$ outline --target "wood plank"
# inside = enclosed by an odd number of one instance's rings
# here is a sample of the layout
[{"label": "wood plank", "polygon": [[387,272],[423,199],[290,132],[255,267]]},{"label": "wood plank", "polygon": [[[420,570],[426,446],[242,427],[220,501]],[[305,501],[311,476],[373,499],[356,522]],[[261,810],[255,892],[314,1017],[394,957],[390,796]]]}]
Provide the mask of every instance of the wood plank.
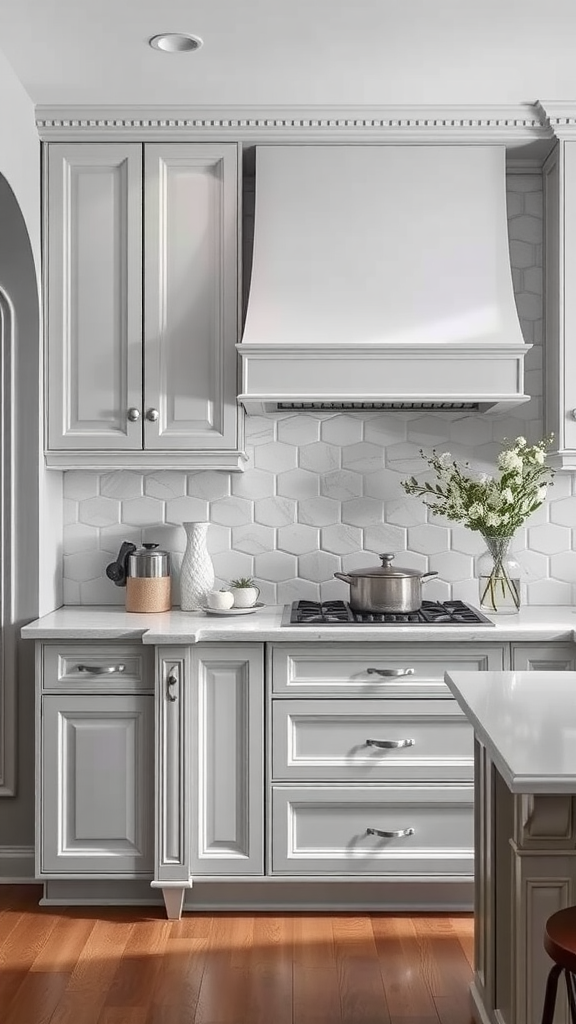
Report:
[{"label": "wood plank", "polygon": [[144,1007],[148,1009],[151,1003],[158,973],[161,969],[163,956],[170,931],[170,922],[166,920],[137,921],[131,927],[121,959],[109,989],[99,1023],[105,1020],[106,1012],[109,1007]]},{"label": "wood plank", "polygon": [[357,916],[346,915],[332,919],[342,1018],[343,1024],[386,1024],[390,1021],[371,920],[367,915]]},{"label": "wood plank", "polygon": [[79,952],[78,958],[65,991],[50,1024],[97,1024],[128,939],[132,925],[121,921],[96,920],[93,928],[86,942]]},{"label": "wood plank", "polygon": [[64,972],[71,974],[78,960],[81,951],[87,942],[95,925],[95,919],[87,919],[80,915],[62,917],[56,921],[49,938],[33,961],[30,968],[31,972],[40,971]]},{"label": "wood plank", "polygon": [[318,914],[311,916],[298,915],[294,922],[293,1024],[341,1024],[342,1018],[339,990],[338,970],[336,960],[331,916]]},{"label": "wood plank", "polygon": [[68,977],[67,973],[49,972],[28,972],[20,985],[7,1013],[1,1019],[3,1024],[49,1024],[68,982]]},{"label": "wood plank", "polygon": [[450,918],[453,927],[458,939],[462,946],[471,969],[474,970],[474,922],[473,915],[467,914],[455,916]]},{"label": "wood plank", "polygon": [[234,915],[219,914],[214,917],[196,1011],[195,1024],[253,1024],[247,1018],[247,1006],[249,1002],[251,985],[249,969],[249,953],[253,937],[254,920],[253,916],[240,914]]},{"label": "wood plank", "polygon": [[373,916],[372,923],[379,959],[385,994],[391,1019],[395,1023],[400,1020],[405,1024],[412,1023],[411,1019],[438,1022],[438,1018],[432,997],[422,974],[415,931],[410,916],[394,916],[382,914]]}]

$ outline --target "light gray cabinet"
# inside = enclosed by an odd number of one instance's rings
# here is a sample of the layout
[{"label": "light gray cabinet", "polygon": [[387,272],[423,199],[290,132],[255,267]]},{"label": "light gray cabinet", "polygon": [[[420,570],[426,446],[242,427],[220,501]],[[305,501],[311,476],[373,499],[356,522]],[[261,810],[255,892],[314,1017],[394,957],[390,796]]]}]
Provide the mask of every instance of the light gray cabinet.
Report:
[{"label": "light gray cabinet", "polygon": [[576,645],[568,643],[533,644],[535,643],[521,644],[512,643],[511,648],[512,670],[557,671],[576,671]]},{"label": "light gray cabinet", "polygon": [[59,874],[96,877],[111,874],[130,877],[152,874],[152,798],[153,700],[152,696],[118,695],[50,695],[43,698],[41,739],[42,763],[40,875]]},{"label": "light gray cabinet", "polygon": [[268,755],[271,775],[268,841],[269,872],[274,875],[340,877],[376,875],[383,880],[392,879],[473,881],[473,731],[444,683],[444,672],[457,666],[461,670],[503,670],[508,656],[503,644],[347,643],[271,644],[271,740]]},{"label": "light gray cabinet", "polygon": [[55,143],[47,146],[45,185],[47,289],[47,464],[56,466],[240,468],[239,416],[236,402],[238,298],[238,148],[236,144]]},{"label": "light gray cabinet", "polygon": [[153,756],[154,710],[152,690],[151,653],[140,645],[108,644],[102,645],[65,642],[60,645],[39,644],[37,652],[37,693],[38,719],[36,868],[38,877],[95,878],[153,876]]},{"label": "light gray cabinet", "polygon": [[157,657],[156,846],[157,851],[154,886],[162,888],[169,917],[179,917],[185,891],[197,876],[262,875],[264,870],[264,691],[263,644],[236,644],[160,647]]}]

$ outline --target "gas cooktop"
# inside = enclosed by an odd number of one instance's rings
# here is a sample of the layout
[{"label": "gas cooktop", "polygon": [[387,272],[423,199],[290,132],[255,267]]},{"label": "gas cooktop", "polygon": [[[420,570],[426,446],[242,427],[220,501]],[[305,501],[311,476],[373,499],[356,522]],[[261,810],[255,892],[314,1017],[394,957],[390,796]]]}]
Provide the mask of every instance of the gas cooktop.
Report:
[{"label": "gas cooktop", "polygon": [[490,626],[495,625],[486,616],[470,605],[458,600],[442,602],[424,601],[419,611],[407,613],[364,613],[353,611],[348,603],[340,600],[318,602],[307,600],[300,600],[285,606],[281,622],[282,626],[294,625],[305,626],[372,625],[409,626],[452,625],[473,626],[477,625]]}]

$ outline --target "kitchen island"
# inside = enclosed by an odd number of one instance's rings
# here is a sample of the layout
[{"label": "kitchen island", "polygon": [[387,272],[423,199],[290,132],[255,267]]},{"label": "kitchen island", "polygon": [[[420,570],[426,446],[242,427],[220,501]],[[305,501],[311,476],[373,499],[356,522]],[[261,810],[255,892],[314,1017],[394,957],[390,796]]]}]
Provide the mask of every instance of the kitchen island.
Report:
[{"label": "kitchen island", "polygon": [[37,805],[36,876],[44,882],[47,902],[151,902],[162,894],[171,917],[185,909],[302,909],[463,910],[473,906],[473,731],[445,683],[444,672],[538,669],[576,670],[575,610],[534,607],[483,625],[283,625],[283,608],[258,608],[253,614],[225,617],[174,611],[153,615],[127,613],[121,608],[62,607],[23,628],[23,636],[36,642]]},{"label": "kitchen island", "polygon": [[444,679],[475,731],[475,975],[471,988],[476,1018],[484,1024],[540,1024],[546,979],[551,963],[543,948],[544,923],[552,913],[576,902],[576,671],[458,672],[447,672]]}]

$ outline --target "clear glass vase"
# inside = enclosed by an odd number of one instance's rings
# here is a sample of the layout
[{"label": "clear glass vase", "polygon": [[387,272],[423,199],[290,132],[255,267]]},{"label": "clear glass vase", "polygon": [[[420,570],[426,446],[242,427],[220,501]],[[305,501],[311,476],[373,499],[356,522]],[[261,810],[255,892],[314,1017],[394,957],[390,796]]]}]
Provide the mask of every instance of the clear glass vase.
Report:
[{"label": "clear glass vase", "polygon": [[521,606],[521,581],[522,571],[520,565],[510,551],[512,537],[482,535],[488,549],[479,557],[477,569],[479,579],[480,609],[490,614],[516,614]]}]

